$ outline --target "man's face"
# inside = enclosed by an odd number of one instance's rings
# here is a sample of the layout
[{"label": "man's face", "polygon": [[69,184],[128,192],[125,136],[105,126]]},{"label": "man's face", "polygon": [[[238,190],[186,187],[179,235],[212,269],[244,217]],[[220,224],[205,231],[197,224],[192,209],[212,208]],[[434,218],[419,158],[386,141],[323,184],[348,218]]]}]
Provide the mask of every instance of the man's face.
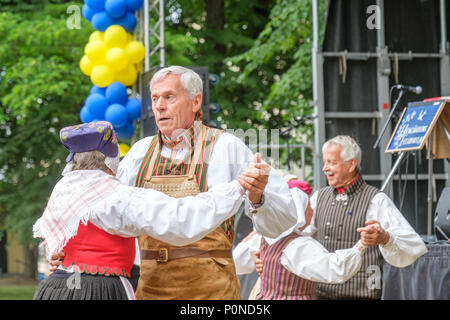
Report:
[{"label": "man's face", "polygon": [[356,164],[357,163],[356,159],[352,159],[347,161],[344,161],[341,156],[342,146],[340,145],[330,145],[325,150],[323,154],[323,159],[324,165],[322,169],[326,176],[328,181],[329,185],[335,188],[339,188],[344,186],[347,183],[355,176]]},{"label": "man's face", "polygon": [[187,91],[183,88],[180,75],[169,74],[161,80],[153,84],[151,93],[152,107],[155,117],[156,123],[160,131],[168,137],[173,139],[172,134],[178,135],[179,133],[177,129],[188,129],[194,122],[196,113],[200,110],[202,99],[201,93],[197,93],[193,99],[189,99]]}]

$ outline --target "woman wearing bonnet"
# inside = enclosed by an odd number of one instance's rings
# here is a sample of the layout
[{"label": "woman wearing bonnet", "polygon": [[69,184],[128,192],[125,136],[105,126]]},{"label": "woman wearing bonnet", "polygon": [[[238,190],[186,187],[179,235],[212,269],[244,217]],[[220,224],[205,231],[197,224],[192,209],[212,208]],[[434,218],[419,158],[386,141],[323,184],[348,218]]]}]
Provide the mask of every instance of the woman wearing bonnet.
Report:
[{"label": "woman wearing bonnet", "polygon": [[[134,292],[128,280],[135,255],[135,237],[144,234],[175,245],[185,245],[198,240],[232,216],[241,204],[244,190],[237,181],[219,185],[194,197],[172,198],[156,190],[131,187],[121,184],[115,176],[120,159],[118,144],[112,125],[108,122],[100,121],[63,128],[60,132],[61,143],[70,151],[62,177],[55,186],[42,217],[38,219],[33,228],[34,237],[42,238],[47,260],[63,250],[65,254],[63,262],[54,273],[40,283],[34,295],[34,300],[63,300],[96,299],[120,300],[135,299]],[[162,211],[166,213],[157,215]]]}]

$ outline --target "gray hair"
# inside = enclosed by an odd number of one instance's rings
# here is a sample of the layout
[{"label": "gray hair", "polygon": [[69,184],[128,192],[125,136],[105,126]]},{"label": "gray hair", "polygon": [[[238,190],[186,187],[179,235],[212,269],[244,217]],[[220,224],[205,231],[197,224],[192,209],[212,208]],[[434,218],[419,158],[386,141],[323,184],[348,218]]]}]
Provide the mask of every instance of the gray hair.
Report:
[{"label": "gray hair", "polygon": [[325,142],[322,148],[322,153],[324,153],[327,148],[332,145],[341,145],[342,149],[340,157],[345,161],[348,161],[352,159],[356,159],[357,163],[357,167],[356,168],[359,173],[361,170],[361,165],[362,153],[360,148],[358,144],[354,139],[349,136],[340,135],[333,138]]},{"label": "gray hair", "polygon": [[193,99],[198,92],[203,93],[203,82],[201,78],[197,73],[190,69],[180,66],[171,66],[159,70],[154,74],[150,82],[150,92],[152,89],[153,84],[161,80],[169,74],[181,75],[181,82],[183,87],[187,92],[190,99]]},{"label": "gray hair", "polygon": [[108,167],[105,163],[106,156],[101,152],[97,150],[92,151],[75,153],[72,162],[72,170],[102,170],[106,172],[108,171]]}]

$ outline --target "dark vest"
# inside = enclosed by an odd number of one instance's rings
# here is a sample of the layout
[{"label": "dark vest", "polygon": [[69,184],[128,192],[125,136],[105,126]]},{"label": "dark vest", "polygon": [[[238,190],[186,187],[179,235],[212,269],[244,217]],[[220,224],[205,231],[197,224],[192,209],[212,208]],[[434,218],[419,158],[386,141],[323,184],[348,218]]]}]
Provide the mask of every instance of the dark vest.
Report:
[{"label": "dark vest", "polygon": [[[360,176],[354,183],[345,190],[348,200],[336,201],[337,191],[331,187],[326,187],[319,190],[315,215],[315,224],[318,229],[317,239],[328,251],[333,252],[337,250],[351,248],[360,238],[360,233],[356,232],[357,228],[365,226],[366,216],[368,208],[372,199],[380,190],[367,184]],[[381,276],[383,259],[377,245],[368,247],[363,257],[360,271],[343,284],[329,284],[319,283],[317,287],[317,295],[322,298],[333,299],[379,299],[381,296],[381,288],[377,288],[371,277],[377,276]]]}]

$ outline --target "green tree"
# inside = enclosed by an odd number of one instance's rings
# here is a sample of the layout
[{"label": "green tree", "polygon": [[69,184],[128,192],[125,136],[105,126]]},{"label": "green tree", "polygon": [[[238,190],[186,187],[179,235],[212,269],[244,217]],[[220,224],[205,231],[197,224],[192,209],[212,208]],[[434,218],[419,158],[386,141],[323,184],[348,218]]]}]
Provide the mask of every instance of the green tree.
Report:
[{"label": "green tree", "polygon": [[[270,13],[268,22],[250,49],[242,54],[232,57],[228,61],[239,67],[238,83],[245,87],[250,86],[250,90],[257,90],[254,84],[263,83],[266,90],[263,99],[258,101],[258,119],[264,120],[264,126],[268,128],[287,128],[292,121],[293,117],[311,114],[313,110],[312,103],[312,70],[311,61],[312,39],[312,17],[311,2],[307,0],[277,0]],[[306,123],[291,132],[290,143],[308,143],[312,137],[313,133],[312,123]],[[300,150],[292,151],[291,158],[300,159]],[[286,152],[281,155],[286,160]],[[310,160],[313,154],[308,153]],[[255,78],[260,80],[255,82]]]},{"label": "green tree", "polygon": [[[83,76],[78,67],[79,61],[91,30],[86,22],[81,21],[81,29],[69,29],[66,24],[66,20],[69,16],[66,12],[68,6],[77,3],[53,4],[47,3],[42,7],[42,1],[1,1],[3,6],[0,15],[0,181],[0,204],[6,217],[2,219],[5,229],[19,236],[22,243],[27,244],[32,243],[31,226],[44,209],[49,195],[61,172],[66,154],[59,141],[59,128],[77,122],[79,111],[90,88],[89,79]],[[32,246],[26,262],[28,276],[32,276],[35,272]]]}]

